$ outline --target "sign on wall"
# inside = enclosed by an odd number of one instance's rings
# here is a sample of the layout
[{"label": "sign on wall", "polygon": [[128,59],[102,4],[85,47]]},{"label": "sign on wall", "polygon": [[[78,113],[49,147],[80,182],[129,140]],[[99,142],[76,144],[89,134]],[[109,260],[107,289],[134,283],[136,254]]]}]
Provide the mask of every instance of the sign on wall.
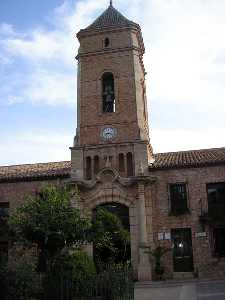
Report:
[{"label": "sign on wall", "polygon": [[169,232],[162,232],[158,233],[158,240],[171,240],[171,233]]}]

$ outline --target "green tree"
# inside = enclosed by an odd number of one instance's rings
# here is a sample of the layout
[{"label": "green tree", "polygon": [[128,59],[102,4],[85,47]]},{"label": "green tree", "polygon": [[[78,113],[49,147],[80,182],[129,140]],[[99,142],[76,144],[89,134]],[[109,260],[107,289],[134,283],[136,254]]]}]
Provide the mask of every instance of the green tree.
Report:
[{"label": "green tree", "polygon": [[76,208],[71,204],[71,200],[74,195],[74,191],[70,186],[64,185],[59,185],[55,186],[49,185],[43,187],[36,195],[27,197],[26,201],[12,214],[9,220],[10,231],[12,232],[15,239],[22,239],[25,243],[36,244],[40,253],[40,262],[39,266],[41,267],[41,261],[46,262],[52,263],[52,259],[58,255],[65,246],[69,247],[73,246],[78,247],[88,241],[91,223],[89,218],[81,214],[80,210]]},{"label": "green tree", "polygon": [[62,299],[60,295],[65,295],[65,299],[88,299],[88,295],[89,297],[93,296],[91,292],[95,290],[96,276],[96,272],[94,263],[92,258],[88,256],[88,254],[83,251],[78,249],[72,250],[64,248],[54,261],[54,263],[52,266],[51,273],[49,273],[45,276],[43,284],[45,292],[46,299]]},{"label": "green tree", "polygon": [[96,210],[96,213],[93,219],[93,240],[95,249],[96,259],[105,262],[103,263],[116,262],[114,263],[126,262],[130,257],[129,253],[130,249],[130,235],[128,231],[124,227],[119,217],[111,212],[107,211],[107,209],[100,208]]},{"label": "green tree", "polygon": [[40,283],[40,279],[36,271],[37,260],[32,252],[22,246],[16,245],[17,246],[10,249],[10,259],[1,265],[0,272],[1,299],[10,300],[15,300],[13,299],[22,300],[27,300],[36,299],[40,295],[42,291]]}]

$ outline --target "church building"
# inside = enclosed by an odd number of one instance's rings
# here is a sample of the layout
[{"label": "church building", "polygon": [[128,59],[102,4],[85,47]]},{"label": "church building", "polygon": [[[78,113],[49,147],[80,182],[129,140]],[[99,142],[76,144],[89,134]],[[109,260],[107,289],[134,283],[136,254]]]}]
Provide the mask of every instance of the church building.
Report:
[{"label": "church building", "polygon": [[[164,256],[165,278],[189,278],[195,276],[202,278],[213,277],[224,277],[225,267],[225,148],[163,153],[154,153],[150,142],[151,136],[149,129],[146,88],[145,68],[143,62],[145,49],[140,26],[124,17],[110,2],[109,7],[88,27],[79,31],[77,35],[80,45],[76,59],[78,63],[77,106],[77,127],[73,145],[71,149],[71,161],[0,167],[0,217],[7,214],[21,204],[26,194],[35,192],[45,183],[69,182],[79,187],[80,195],[78,206],[82,210],[91,213],[99,206],[109,205],[112,210],[119,210],[129,229],[131,242],[130,256],[135,276],[140,281],[152,280],[154,276],[152,267],[146,252],[147,247],[153,249],[159,246],[171,249]],[[0,252],[8,247],[7,240],[0,236]],[[93,252],[90,245],[86,251]]]}]

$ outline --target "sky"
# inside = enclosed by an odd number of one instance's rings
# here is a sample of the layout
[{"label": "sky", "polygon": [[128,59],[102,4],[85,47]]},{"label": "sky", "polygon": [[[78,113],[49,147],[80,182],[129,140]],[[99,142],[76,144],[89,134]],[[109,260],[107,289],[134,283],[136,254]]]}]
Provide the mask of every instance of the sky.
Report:
[{"label": "sky", "polygon": [[[79,46],[75,33],[91,24],[107,7],[110,0],[0,0],[0,165],[7,165],[66,160],[70,160],[70,152],[76,127],[76,70],[77,64],[75,58]],[[155,153],[164,152],[221,147],[225,145],[225,0],[113,0],[114,6],[130,19],[141,25],[146,49],[144,60],[147,73],[147,90],[151,144]]]}]

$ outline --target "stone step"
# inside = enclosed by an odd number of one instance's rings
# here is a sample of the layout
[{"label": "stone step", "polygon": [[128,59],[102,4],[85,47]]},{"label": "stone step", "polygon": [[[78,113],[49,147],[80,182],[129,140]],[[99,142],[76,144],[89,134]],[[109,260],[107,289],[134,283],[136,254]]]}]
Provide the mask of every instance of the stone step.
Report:
[{"label": "stone step", "polygon": [[176,279],[190,279],[194,278],[194,276],[193,272],[174,272],[173,274],[173,278]]},{"label": "stone step", "polygon": [[147,283],[135,283],[134,297],[135,295],[134,300],[197,300],[196,289],[196,283],[186,283],[184,284],[180,282],[173,282],[167,283],[169,282],[162,283],[164,282],[156,283],[149,283],[145,282]]}]

